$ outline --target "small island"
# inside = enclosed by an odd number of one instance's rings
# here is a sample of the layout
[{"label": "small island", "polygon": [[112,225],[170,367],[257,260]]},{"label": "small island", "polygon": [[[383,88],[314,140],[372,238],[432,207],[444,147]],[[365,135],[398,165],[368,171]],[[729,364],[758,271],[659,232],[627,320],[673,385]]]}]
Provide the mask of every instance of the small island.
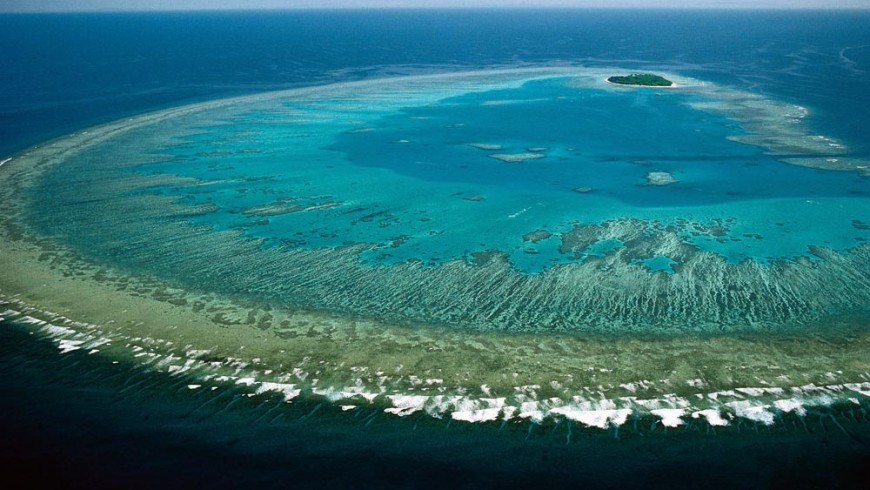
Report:
[{"label": "small island", "polygon": [[655,87],[670,87],[674,86],[674,82],[657,75],[651,74],[632,74],[625,76],[612,76],[607,78],[607,82],[615,84],[624,85],[648,86]]}]

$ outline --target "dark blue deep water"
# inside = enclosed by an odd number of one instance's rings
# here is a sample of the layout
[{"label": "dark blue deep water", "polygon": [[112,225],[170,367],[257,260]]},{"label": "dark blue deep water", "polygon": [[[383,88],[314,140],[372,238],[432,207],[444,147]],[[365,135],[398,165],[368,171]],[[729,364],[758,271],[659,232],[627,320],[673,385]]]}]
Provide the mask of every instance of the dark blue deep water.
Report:
[{"label": "dark blue deep water", "polygon": [[[92,14],[68,15],[4,15],[0,19],[0,153],[7,153],[51,136],[125,115],[197,100],[347,79],[485,67],[572,63],[678,71],[702,79],[732,85],[813,107],[815,124],[865,150],[870,150],[870,127],[860,121],[870,110],[870,99],[864,74],[870,64],[866,12],[692,12],[579,10],[563,11],[388,12]],[[819,70],[827,74],[820,82]]]},{"label": "dark blue deep water", "polygon": [[[870,147],[870,12],[518,11],[425,12],[421,11],[0,15],[0,159],[52,137],[133,114],[207,99],[339,81],[488,68],[571,64],[671,71],[810,108],[809,126],[846,143],[855,157],[867,157]],[[258,408],[239,403],[230,411],[178,396],[178,381],[134,373],[79,354],[58,358],[56,349],[34,342],[12,324],[0,325],[0,459],[5,470],[60,487],[267,487],[524,488],[597,487],[858,488],[870,478],[867,433],[832,424],[825,414],[808,417],[808,427],[758,435],[756,430],[669,434],[576,437],[571,445],[548,427],[529,433],[496,433],[492,427],[452,427],[426,420],[349,421],[324,409],[301,406],[280,422],[261,418]],[[354,156],[353,140],[341,149]]]}]

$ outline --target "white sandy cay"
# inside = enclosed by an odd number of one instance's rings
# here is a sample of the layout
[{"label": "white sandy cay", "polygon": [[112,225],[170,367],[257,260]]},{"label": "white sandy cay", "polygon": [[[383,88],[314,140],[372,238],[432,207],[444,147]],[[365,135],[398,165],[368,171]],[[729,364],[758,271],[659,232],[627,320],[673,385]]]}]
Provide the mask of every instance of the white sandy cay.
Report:
[{"label": "white sandy cay", "polygon": [[504,147],[498,144],[480,143],[471,143],[466,145],[467,146],[487,151],[496,151],[500,150]]},{"label": "white sandy cay", "polygon": [[488,155],[490,157],[502,161],[506,163],[519,163],[528,160],[540,159],[546,156],[541,153],[497,153]]},{"label": "white sandy cay", "polygon": [[659,171],[654,171],[648,173],[646,177],[647,181],[646,185],[657,186],[664,186],[672,184],[677,182],[673,175],[667,172]]}]

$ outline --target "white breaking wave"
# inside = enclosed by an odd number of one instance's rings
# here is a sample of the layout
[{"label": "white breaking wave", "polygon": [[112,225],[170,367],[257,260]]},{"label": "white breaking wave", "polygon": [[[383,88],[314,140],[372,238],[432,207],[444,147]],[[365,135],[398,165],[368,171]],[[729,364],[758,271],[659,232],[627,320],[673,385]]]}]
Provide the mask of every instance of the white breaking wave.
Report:
[{"label": "white breaking wave", "polygon": [[[374,407],[388,405],[382,412],[401,417],[423,412],[432,417],[471,423],[505,421],[541,423],[548,419],[574,421],[586,427],[604,430],[623,425],[635,416],[654,416],[663,427],[675,428],[684,425],[687,420],[703,420],[713,427],[724,427],[740,419],[771,426],[783,414],[806,415],[808,407],[823,407],[842,402],[864,407],[870,394],[870,382],[842,383],[818,386],[812,383],[788,388],[774,387],[745,387],[697,394],[688,398],[670,394],[644,399],[628,396],[611,399],[578,394],[567,399],[555,397],[541,399],[541,385],[516,386],[510,396],[495,397],[488,385],[480,386],[481,396],[462,394],[441,394],[435,395],[400,393],[386,387],[389,377],[380,373],[378,389],[367,388],[360,377],[353,386],[333,387],[311,387],[312,396],[324,398],[346,412],[367,404]],[[55,342],[61,355],[88,348],[90,355],[99,352],[96,347],[107,345],[124,346],[135,362],[146,368],[192,378],[187,388],[192,391],[207,387],[213,390],[231,386],[251,390],[250,397],[278,393],[290,404],[302,395],[306,383],[314,375],[297,366],[282,375],[271,369],[261,372],[254,368],[260,359],[227,358],[222,361],[205,361],[201,359],[210,351],[185,348],[184,356],[174,355],[169,341],[145,337],[101,336],[95,326],[80,323],[52,314],[52,323],[9,308],[0,315],[24,325],[31,325],[40,333]],[[412,389],[435,387],[444,391],[443,379],[424,379],[410,375]],[[621,384],[629,392],[651,388],[657,383],[641,380]],[[689,380],[687,385],[701,389],[707,386],[701,380]],[[351,372],[363,372],[366,368],[352,368]]]}]

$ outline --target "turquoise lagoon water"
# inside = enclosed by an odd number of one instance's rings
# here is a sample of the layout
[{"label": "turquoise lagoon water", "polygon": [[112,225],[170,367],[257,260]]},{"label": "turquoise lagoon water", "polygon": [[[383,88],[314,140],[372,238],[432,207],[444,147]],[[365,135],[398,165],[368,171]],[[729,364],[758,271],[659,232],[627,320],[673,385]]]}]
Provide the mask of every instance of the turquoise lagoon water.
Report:
[{"label": "turquoise lagoon water", "polygon": [[[208,180],[229,180],[206,193],[190,195],[188,203],[215,203],[219,211],[197,222],[223,229],[244,228],[248,235],[310,248],[342,246],[349,242],[376,245],[362,259],[376,265],[415,260],[430,264],[465,258],[482,251],[503,251],[517,270],[533,274],[555,264],[576,261],[594,249],[559,253],[559,234],[569,231],[574,223],[591,224],[627,217],[673,225],[678,218],[709,226],[727,220],[729,231],[719,236],[693,236],[689,227],[679,230],[688,243],[721,255],[732,263],[747,259],[764,262],[809,255],[808,245],[847,249],[870,237],[868,230],[851,224],[870,220],[868,180],[851,172],[831,172],[788,165],[759,148],[727,139],[744,132],[736,121],[687,106],[693,96],[676,90],[573,88],[568,77],[524,82],[519,87],[470,93],[381,113],[371,106],[349,114],[329,103],[304,108],[286,104],[293,114],[250,113],[188,139],[183,145],[161,149],[177,158],[146,169]],[[331,202],[337,205],[308,213],[277,213],[261,225],[255,209],[280,201],[303,207]],[[669,172],[678,182],[667,186],[646,185],[648,172]],[[530,153],[541,157],[507,164],[491,155]],[[332,131],[319,131],[306,124],[306,118],[329,118]],[[266,185],[253,187],[243,179],[255,175],[270,177]],[[531,242],[522,237],[541,229],[552,237]],[[301,144],[297,132],[309,137]]]},{"label": "turquoise lagoon water", "polygon": [[[196,277],[197,286],[299,307],[482,330],[618,331],[624,325],[649,332],[796,328],[816,322],[826,314],[865,313],[867,301],[865,258],[870,219],[866,167],[838,140],[811,132],[800,120],[801,108],[678,76],[678,89],[612,87],[603,81],[609,70],[571,68],[483,72],[366,82],[240,99],[137,128],[72,157],[42,178],[32,192],[35,203],[28,219],[45,232],[120,267],[141,268],[182,283]],[[240,264],[233,243],[256,247]],[[172,204],[162,212],[146,199],[159,197]],[[480,274],[487,263],[501,272]],[[216,271],[215,262],[238,265]],[[526,297],[536,308],[510,298]],[[167,219],[183,228],[171,232]],[[628,306],[643,297],[643,306]]]}]

